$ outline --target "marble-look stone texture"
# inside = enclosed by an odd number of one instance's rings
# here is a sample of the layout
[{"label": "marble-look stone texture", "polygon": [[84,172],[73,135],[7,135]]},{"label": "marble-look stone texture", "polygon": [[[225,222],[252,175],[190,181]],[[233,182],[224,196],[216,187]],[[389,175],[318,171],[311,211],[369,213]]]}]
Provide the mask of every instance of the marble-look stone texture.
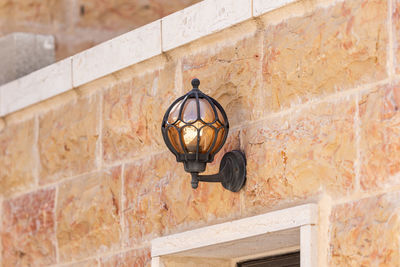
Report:
[{"label": "marble-look stone texture", "polygon": [[144,155],[147,153],[164,150],[166,149],[161,134],[161,123],[164,113],[172,102],[181,95],[176,91],[173,77],[175,77],[175,66],[172,62],[142,75],[133,74],[129,79],[120,79],[117,84],[104,92],[103,109],[103,136],[102,140],[103,150],[103,160],[107,165],[116,161],[125,160]]},{"label": "marble-look stone texture", "polygon": [[64,265],[62,266],[65,267],[94,267],[98,266],[99,262],[97,259],[93,259],[91,260],[83,261],[75,263]]},{"label": "marble-look stone texture", "polygon": [[35,169],[37,169],[37,159],[38,157],[35,144],[36,140],[35,133],[35,119],[33,118],[25,121],[5,125],[4,130],[0,130],[0,194],[4,195],[8,195],[31,188],[35,185]]},{"label": "marble-look stone texture", "polygon": [[356,87],[362,84],[381,80],[387,77],[387,72],[386,68],[388,43],[387,22],[388,10],[387,1],[373,0],[364,1],[356,0],[340,2],[324,9],[318,9],[307,16],[289,19],[278,25],[273,25],[266,28],[264,40],[263,75],[263,88],[266,94],[265,107],[269,110],[280,110],[313,99]]},{"label": "marble-look stone texture", "polygon": [[329,260],[330,266],[339,266],[344,267],[351,266],[397,266],[400,262],[400,243],[399,239],[400,227],[400,208],[398,204],[400,200],[400,193],[396,192],[363,199],[348,203],[338,205],[333,208],[330,220],[331,224],[330,231],[330,251]]},{"label": "marble-look stone texture", "polygon": [[87,97],[80,97],[66,102],[40,115],[39,120],[39,138],[38,142],[41,166],[40,171],[40,184],[44,184],[57,181],[67,177],[77,175],[94,170],[96,167],[96,153],[97,141],[99,137],[98,121],[100,114],[100,110],[99,95],[95,94]]},{"label": "marble-look stone texture", "polygon": [[121,200],[121,167],[115,167],[113,168],[80,177],[64,182],[59,188],[56,211],[57,229],[57,236],[60,262],[83,259],[101,252],[107,252],[120,248],[120,242],[121,230],[120,226]]},{"label": "marble-look stone texture", "polygon": [[[158,237],[241,218],[307,202],[322,203],[318,222],[324,230],[320,252],[325,250],[330,266],[395,266],[399,261],[399,193],[382,193],[399,189],[399,83],[396,77],[387,75],[389,43],[388,5],[386,0],[354,0],[325,3],[324,9],[311,1],[293,4],[289,8],[308,9],[307,13],[275,23],[264,23],[285,11],[286,7],[213,36],[128,68],[0,120],[0,202],[2,266],[97,266],[149,266],[151,239]],[[230,135],[224,148],[208,166],[207,174],[216,173],[223,154],[231,149],[239,149],[245,152],[247,159],[247,183],[239,193],[228,192],[219,184],[201,183],[196,191],[191,188],[191,178],[164,145],[160,131],[160,124],[165,111],[172,101],[192,88],[189,81],[195,76],[201,80],[200,88],[220,102],[227,112],[231,123]],[[48,0],[43,0],[28,12],[46,12],[43,3],[59,5]],[[57,24],[64,16],[41,19]]]},{"label": "marble-look stone texture", "polygon": [[245,121],[258,119],[264,115],[265,108],[263,98],[263,93],[260,82],[262,39],[262,35],[255,32],[253,35],[242,40],[236,40],[236,43],[226,42],[221,48],[221,45],[211,45],[201,52],[191,53],[186,53],[182,61],[182,67],[183,85],[186,91],[191,90],[191,79],[196,78],[201,80],[200,90],[217,100],[224,108],[229,119],[230,126],[236,126]]},{"label": "marble-look stone texture", "polygon": [[151,267],[151,255],[149,247],[144,249],[141,249],[133,250],[121,253],[111,256],[102,258],[101,261],[100,266],[103,267]]},{"label": "marble-look stone texture", "polygon": [[394,57],[394,68],[397,74],[398,73],[400,72],[400,0],[394,0],[393,3],[393,12],[392,16],[393,24],[394,47],[393,46],[394,51],[393,51],[395,56]]},{"label": "marble-look stone texture", "polygon": [[345,196],[352,192],[355,177],[354,162],[356,155],[355,133],[354,124],[356,107],[355,96],[313,105],[309,107],[297,110],[289,114],[275,117],[253,126],[244,128],[242,140],[247,160],[247,182],[244,191],[244,212],[251,213],[265,211],[281,203],[303,200],[324,191],[335,197]]},{"label": "marble-look stone texture", "polygon": [[167,152],[150,157],[125,166],[124,197],[124,220],[125,224],[124,235],[124,244],[129,247],[150,240],[155,237],[168,234],[186,229],[194,225],[200,226],[225,220],[239,216],[240,212],[240,195],[223,189],[220,184],[208,183],[200,183],[197,191],[191,188],[191,179],[190,174],[184,172],[182,163],[177,163],[172,153]]},{"label": "marble-look stone texture", "polygon": [[56,248],[54,207],[55,203],[55,188],[40,190],[20,196],[3,202],[1,239],[2,245],[2,266],[6,267],[29,266],[42,266],[56,263]]},{"label": "marble-look stone texture", "polygon": [[379,87],[366,92],[361,95],[359,104],[360,128],[361,178],[361,185],[364,190],[375,190],[400,184],[399,177],[395,175],[400,173],[400,114],[399,110],[400,104],[400,86],[397,82],[396,84]]}]

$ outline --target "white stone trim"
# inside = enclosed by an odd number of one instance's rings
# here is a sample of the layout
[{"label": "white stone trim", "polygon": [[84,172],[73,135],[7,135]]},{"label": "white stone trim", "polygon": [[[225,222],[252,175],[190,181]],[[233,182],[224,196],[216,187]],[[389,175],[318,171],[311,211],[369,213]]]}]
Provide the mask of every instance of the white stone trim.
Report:
[{"label": "white stone trim", "polygon": [[151,23],[91,48],[73,56],[73,86],[76,87],[84,84],[134,64],[157,55],[161,54],[161,24],[160,19]]},{"label": "white stone trim", "polygon": [[192,41],[221,30],[251,18],[252,16],[252,0],[210,0],[206,1],[202,1],[179,12],[174,13],[162,19],[162,26],[163,38],[162,43],[163,51],[167,51],[188,43]]},{"label": "white stone trim", "polygon": [[89,82],[160,54],[164,51],[167,51],[208,35],[227,28],[251,18],[258,16],[289,3],[295,2],[296,0],[204,0],[199,3],[158,20],[84,51],[67,59],[63,60],[4,85],[0,86],[0,116],[3,116]]},{"label": "white stone trim", "polygon": [[[162,257],[202,257],[234,259],[233,253],[238,253],[239,250],[243,255],[237,255],[236,258],[243,257],[247,253],[248,255],[260,253],[265,253],[271,250],[281,249],[288,247],[300,246],[301,260],[301,267],[317,267],[317,238],[318,206],[314,204],[303,205],[247,218],[206,227],[159,238],[152,240],[152,267],[162,267]],[[259,247],[263,243],[266,247]]]},{"label": "white stone trim", "polygon": [[0,93],[1,97],[0,101],[0,117],[39,102],[72,89],[71,62],[71,57],[63,60],[31,73],[14,81],[8,83],[0,87]]}]

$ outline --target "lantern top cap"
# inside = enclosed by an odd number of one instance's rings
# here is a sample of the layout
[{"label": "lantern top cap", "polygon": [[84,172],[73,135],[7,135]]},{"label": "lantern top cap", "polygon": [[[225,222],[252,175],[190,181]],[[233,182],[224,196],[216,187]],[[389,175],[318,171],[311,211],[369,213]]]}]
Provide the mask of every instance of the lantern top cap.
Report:
[{"label": "lantern top cap", "polygon": [[198,89],[198,88],[200,84],[200,80],[196,78],[194,78],[191,82],[191,83],[193,87],[193,89]]}]

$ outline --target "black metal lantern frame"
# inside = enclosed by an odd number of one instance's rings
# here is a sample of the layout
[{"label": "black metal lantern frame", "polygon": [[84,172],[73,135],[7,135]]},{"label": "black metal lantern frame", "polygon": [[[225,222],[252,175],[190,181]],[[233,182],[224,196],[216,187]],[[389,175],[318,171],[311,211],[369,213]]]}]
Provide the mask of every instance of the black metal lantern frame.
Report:
[{"label": "black metal lantern frame", "polygon": [[[235,192],[239,191],[244,185],[246,178],[246,161],[243,153],[236,150],[226,153],[222,159],[220,164],[219,173],[212,175],[199,175],[199,173],[204,172],[206,168],[206,164],[213,161],[216,153],[220,151],[226,141],[229,130],[229,124],[227,116],[221,105],[214,99],[205,94],[199,90],[200,81],[194,78],[192,81],[193,90],[175,100],[165,113],[162,123],[162,134],[165,142],[170,151],[175,155],[178,162],[183,162],[185,171],[191,173],[192,177],[191,185],[193,189],[197,189],[199,181],[208,182],[221,182],[224,187],[229,190]],[[195,127],[197,130],[197,140],[196,151],[188,151],[185,145],[183,136],[185,127]],[[201,132],[205,127],[209,127],[214,130],[214,135],[211,146],[205,152],[200,150],[200,144]],[[196,101],[197,116],[196,120],[189,122],[185,122],[183,118],[185,105],[190,98]],[[207,122],[202,119],[200,108],[200,100],[206,100],[210,105],[214,114],[214,118],[212,122]],[[179,141],[180,151],[178,151],[171,142],[169,132],[170,128],[174,128],[179,136]],[[178,115],[174,122],[168,121],[172,109],[180,103]],[[193,124],[202,123],[200,129]],[[216,141],[222,132],[222,140]]]}]

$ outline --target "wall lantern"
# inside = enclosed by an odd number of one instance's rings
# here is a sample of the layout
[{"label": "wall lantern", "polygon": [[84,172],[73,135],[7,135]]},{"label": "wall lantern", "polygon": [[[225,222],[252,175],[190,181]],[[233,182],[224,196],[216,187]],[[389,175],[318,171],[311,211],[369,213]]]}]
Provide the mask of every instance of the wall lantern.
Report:
[{"label": "wall lantern", "polygon": [[165,142],[170,151],[175,155],[178,162],[183,162],[185,171],[191,173],[192,179],[191,183],[193,189],[197,189],[199,181],[208,182],[221,182],[224,188],[234,192],[239,191],[244,185],[246,178],[246,162],[244,154],[240,151],[234,150],[225,154],[222,159],[220,164],[219,173],[212,175],[199,175],[199,173],[204,172],[206,168],[206,164],[213,161],[215,155],[223,146],[228,135],[229,127],[228,119],[224,110],[219,103],[199,90],[200,81],[196,78],[191,81],[193,88],[191,91],[175,100],[165,113],[162,123],[162,134]]}]

